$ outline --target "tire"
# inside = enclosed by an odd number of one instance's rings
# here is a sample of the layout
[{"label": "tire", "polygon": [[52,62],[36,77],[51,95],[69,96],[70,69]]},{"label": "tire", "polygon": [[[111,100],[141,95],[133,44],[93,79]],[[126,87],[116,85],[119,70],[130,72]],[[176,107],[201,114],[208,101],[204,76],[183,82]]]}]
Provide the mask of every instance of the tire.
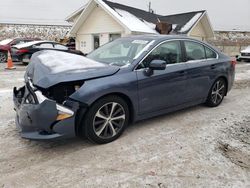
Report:
[{"label": "tire", "polygon": [[207,106],[214,107],[218,107],[216,106],[220,105],[224,98],[226,94],[227,90],[227,86],[226,82],[224,78],[220,78],[216,80],[212,86],[209,93],[206,103]]},{"label": "tire", "polygon": [[[24,65],[28,65],[29,64],[30,60],[30,55],[24,55],[22,58],[22,64]],[[29,62],[25,61],[24,60],[24,59],[28,59],[29,61]]]},{"label": "tire", "polygon": [[0,63],[6,63],[7,61],[8,56],[7,53],[3,52],[0,52]]},{"label": "tire", "polygon": [[84,136],[91,141],[98,144],[103,144],[111,142],[115,140],[122,134],[129,122],[129,109],[127,103],[121,98],[117,96],[109,96],[102,98],[95,102],[90,108],[86,114],[82,119],[80,125],[81,136]]}]

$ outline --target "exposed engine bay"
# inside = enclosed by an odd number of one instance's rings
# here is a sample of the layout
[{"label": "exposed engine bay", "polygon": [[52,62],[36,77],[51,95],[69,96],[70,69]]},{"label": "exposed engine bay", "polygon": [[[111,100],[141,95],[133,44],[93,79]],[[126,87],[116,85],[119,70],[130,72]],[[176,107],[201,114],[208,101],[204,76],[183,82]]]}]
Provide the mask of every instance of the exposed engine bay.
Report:
[{"label": "exposed engine bay", "polygon": [[83,85],[84,81],[73,81],[75,82],[71,82],[61,83],[57,84],[51,87],[46,89],[40,88],[39,89],[42,93],[43,95],[52,100],[55,100],[57,103],[62,104],[63,104],[64,101],[68,99],[68,97],[74,93],[76,91]]}]

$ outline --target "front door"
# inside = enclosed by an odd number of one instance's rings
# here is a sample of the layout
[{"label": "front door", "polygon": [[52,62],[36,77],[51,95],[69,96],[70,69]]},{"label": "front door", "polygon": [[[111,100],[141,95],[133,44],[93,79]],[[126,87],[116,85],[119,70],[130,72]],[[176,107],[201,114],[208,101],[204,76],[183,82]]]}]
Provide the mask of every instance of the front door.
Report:
[{"label": "front door", "polygon": [[99,35],[94,35],[93,38],[94,45],[93,43],[94,47],[94,51],[95,50],[100,47],[100,39]]},{"label": "front door", "polygon": [[[185,93],[187,85],[187,79],[186,70],[187,66],[186,63],[183,63],[183,57],[181,51],[181,46],[179,41],[170,41],[162,44],[155,48],[141,63],[136,71],[137,72],[138,84],[139,111],[140,114],[143,114],[163,110],[170,107],[179,105],[186,102],[186,98]],[[146,76],[145,71],[149,65],[152,60],[162,60],[166,61],[167,65],[165,70],[155,70],[151,76]]]}]

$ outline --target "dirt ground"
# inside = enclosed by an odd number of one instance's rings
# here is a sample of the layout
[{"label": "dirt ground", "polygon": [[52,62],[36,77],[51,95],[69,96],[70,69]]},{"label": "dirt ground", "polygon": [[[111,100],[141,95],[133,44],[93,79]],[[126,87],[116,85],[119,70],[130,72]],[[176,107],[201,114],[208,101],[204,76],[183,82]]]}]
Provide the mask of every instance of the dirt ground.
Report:
[{"label": "dirt ground", "polygon": [[0,64],[0,174],[0,187],[8,188],[19,187],[113,187],[155,187],[159,188],[168,187],[250,187],[250,63],[239,63],[237,67],[236,82],[234,87],[219,107],[215,108],[209,108],[202,105],[144,121],[131,125],[117,141],[104,145],[95,145],[77,138],[67,140],[43,142],[26,140],[20,137],[15,127],[12,100],[12,87],[22,85],[25,66],[17,65],[17,69],[13,71],[4,71],[4,64]]}]

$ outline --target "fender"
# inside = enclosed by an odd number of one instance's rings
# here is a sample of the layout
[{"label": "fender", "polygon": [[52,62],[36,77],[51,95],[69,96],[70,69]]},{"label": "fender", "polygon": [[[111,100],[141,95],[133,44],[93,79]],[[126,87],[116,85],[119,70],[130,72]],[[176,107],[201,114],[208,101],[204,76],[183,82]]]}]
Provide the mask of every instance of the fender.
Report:
[{"label": "fender", "polygon": [[118,73],[112,76],[111,76],[95,79],[85,81],[83,85],[74,93],[70,96],[70,98],[76,101],[87,104],[89,106],[91,106],[95,101],[104,96],[109,94],[118,93],[122,94],[128,97],[130,100],[133,106],[135,113],[138,112],[138,90],[137,77],[135,71],[130,71],[132,72],[128,72]]}]

